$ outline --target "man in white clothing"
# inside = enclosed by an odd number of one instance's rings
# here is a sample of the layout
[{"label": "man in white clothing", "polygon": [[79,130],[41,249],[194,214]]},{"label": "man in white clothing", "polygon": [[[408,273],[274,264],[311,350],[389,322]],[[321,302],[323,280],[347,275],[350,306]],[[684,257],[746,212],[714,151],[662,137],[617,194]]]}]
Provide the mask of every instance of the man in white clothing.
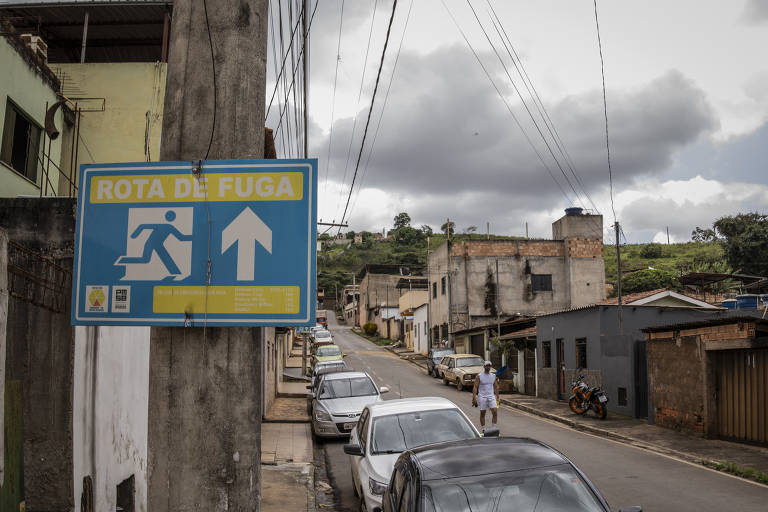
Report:
[{"label": "man in white clothing", "polygon": [[498,383],[495,373],[491,373],[492,362],[486,360],[484,363],[484,371],[476,376],[473,391],[472,405],[480,407],[480,422],[482,431],[485,432],[485,422],[486,410],[490,408],[492,415],[492,428],[496,429],[499,394]]}]

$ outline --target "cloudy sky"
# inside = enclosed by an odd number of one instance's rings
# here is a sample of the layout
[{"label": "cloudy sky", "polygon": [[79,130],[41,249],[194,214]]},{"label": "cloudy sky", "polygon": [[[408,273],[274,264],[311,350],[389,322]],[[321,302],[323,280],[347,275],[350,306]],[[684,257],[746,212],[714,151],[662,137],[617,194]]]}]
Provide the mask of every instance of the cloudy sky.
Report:
[{"label": "cloudy sky", "polygon": [[[551,237],[551,225],[569,205],[600,211],[608,232],[613,222],[606,151],[600,59],[592,0],[439,0],[399,0],[372,116],[346,218],[353,230],[390,228],[397,212],[408,211],[415,225],[429,224],[436,229],[449,217],[460,231],[475,225],[483,233],[488,221],[494,234],[521,235],[528,222],[531,236]],[[604,60],[615,212],[628,242],[666,241],[667,226],[673,241],[687,241],[696,226],[709,227],[717,217],[747,211],[768,211],[768,2],[761,0],[694,0],[623,2],[601,0],[598,6]],[[309,116],[310,120],[309,154],[319,160],[319,219],[340,221],[349,194],[392,7],[392,0],[322,0],[311,27]],[[543,105],[543,109],[532,99],[515,66],[521,62]],[[514,63],[500,38],[505,33],[520,59]],[[271,109],[267,126],[275,127],[280,107]],[[551,132],[539,113],[545,111],[555,128]],[[489,42],[469,6],[473,6],[493,46]],[[273,72],[268,72],[268,94],[274,86]],[[286,154],[278,133],[278,153]],[[491,5],[501,23],[497,30]]]}]

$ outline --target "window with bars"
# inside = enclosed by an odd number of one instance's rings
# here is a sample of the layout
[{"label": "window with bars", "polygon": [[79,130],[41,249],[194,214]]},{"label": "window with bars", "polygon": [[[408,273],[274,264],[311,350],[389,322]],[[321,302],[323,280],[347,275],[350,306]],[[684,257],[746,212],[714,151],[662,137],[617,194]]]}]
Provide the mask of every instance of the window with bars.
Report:
[{"label": "window with bars", "polygon": [[576,358],[578,368],[587,369],[587,342],[586,338],[578,338],[575,340],[576,350]]},{"label": "window with bars", "polygon": [[552,291],[552,274],[532,274],[531,281],[532,291],[536,292],[539,291]]}]

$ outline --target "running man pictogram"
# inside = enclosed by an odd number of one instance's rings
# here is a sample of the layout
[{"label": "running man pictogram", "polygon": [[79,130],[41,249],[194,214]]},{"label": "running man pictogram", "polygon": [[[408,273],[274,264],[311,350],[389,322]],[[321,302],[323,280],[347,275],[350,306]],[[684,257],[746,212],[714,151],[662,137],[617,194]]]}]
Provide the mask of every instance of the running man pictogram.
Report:
[{"label": "running man pictogram", "polygon": [[164,216],[168,223],[148,223],[140,224],[129,237],[135,240],[144,230],[151,231],[145,242],[141,256],[123,256],[118,259],[116,264],[126,265],[127,264],[145,264],[150,262],[154,252],[158,257],[166,268],[171,278],[182,273],[165,246],[166,241],[171,235],[180,241],[193,241],[193,234],[186,235],[182,233],[172,224],[176,218],[176,213],[172,210],[168,210]]}]

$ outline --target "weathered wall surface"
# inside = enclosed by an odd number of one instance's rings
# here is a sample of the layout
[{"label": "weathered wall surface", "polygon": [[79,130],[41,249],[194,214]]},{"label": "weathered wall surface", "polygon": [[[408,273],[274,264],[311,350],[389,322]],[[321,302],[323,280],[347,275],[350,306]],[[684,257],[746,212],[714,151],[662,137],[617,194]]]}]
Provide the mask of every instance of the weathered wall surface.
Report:
[{"label": "weathered wall surface", "polygon": [[5,432],[4,428],[5,412],[5,365],[6,343],[6,332],[8,308],[8,278],[7,274],[8,252],[8,236],[5,229],[0,228],[0,435],[0,477],[0,505],[4,505],[3,496],[3,490],[5,458]]},{"label": "weathered wall surface", "polygon": [[[5,37],[0,37],[0,108],[0,122],[5,119],[5,114],[8,98],[13,102],[41,128],[44,127],[46,108],[57,101],[54,84],[26,61]],[[0,196],[13,197],[20,195],[40,195],[40,186],[43,182],[41,167],[38,167],[36,184],[12,169],[8,164],[0,162]],[[55,195],[58,190],[59,173],[51,166],[52,171],[49,177],[50,183],[46,195]],[[53,162],[58,166],[61,155],[61,137],[52,141],[51,152]],[[63,132],[63,117],[60,109],[55,116],[57,128]],[[40,140],[40,156],[42,156],[42,134]],[[0,124],[0,132],[4,128]]]},{"label": "weathered wall surface", "polygon": [[7,229],[9,241],[22,245],[9,248],[9,291],[5,379],[19,383],[22,391],[23,457],[24,494],[28,511],[72,510],[74,506],[72,484],[72,398],[74,334],[70,321],[70,301],[74,230],[74,199],[33,199],[0,199],[0,227]]},{"label": "weathered wall surface", "polygon": [[[91,157],[97,162],[113,162],[158,161],[166,78],[166,64],[161,62],[149,63],[124,63],[52,63],[51,67],[61,80],[63,93],[68,96],[105,98],[105,112],[84,112],[81,117],[80,133],[87,141],[89,152],[84,150],[81,143],[79,154],[79,163],[92,163]],[[93,101],[82,102],[81,108],[93,110],[101,105]]]},{"label": "weathered wall surface", "polygon": [[648,345],[649,387],[655,408],[655,424],[700,435],[704,434],[706,388],[705,384],[706,368],[706,352],[699,336],[687,336],[676,339],[658,340],[649,340]]},{"label": "weathered wall surface", "polygon": [[361,324],[371,321],[373,321],[373,314],[370,309],[382,306],[398,308],[399,304],[400,290],[396,289],[397,282],[403,277],[399,275],[377,274],[367,273],[360,283],[360,320]]},{"label": "weathered wall surface", "polygon": [[114,327],[78,326],[75,333],[75,345],[73,411],[74,503],[80,503],[84,477],[91,476],[93,483],[93,510],[116,510],[116,485],[133,475],[135,479],[135,503],[137,512],[147,512],[147,426],[149,347],[150,327]]}]

